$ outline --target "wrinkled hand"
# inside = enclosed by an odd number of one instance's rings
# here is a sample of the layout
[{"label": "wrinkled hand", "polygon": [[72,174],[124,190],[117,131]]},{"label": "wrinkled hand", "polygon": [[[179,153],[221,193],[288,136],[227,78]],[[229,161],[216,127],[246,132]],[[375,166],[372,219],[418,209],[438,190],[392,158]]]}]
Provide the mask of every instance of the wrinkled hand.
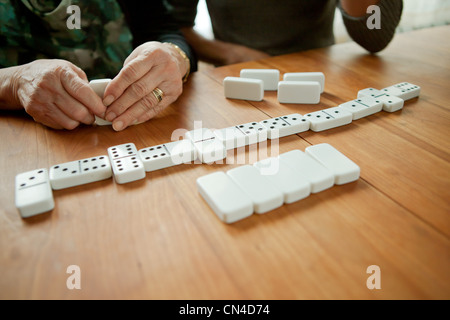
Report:
[{"label": "wrinkled hand", "polygon": [[[120,72],[110,83],[105,90],[103,103],[107,106],[106,116],[106,120],[113,122],[113,126],[114,130],[118,131],[122,130],[131,125],[142,123],[152,118],[178,98],[182,92],[182,79],[186,72],[186,65],[184,60],[177,50],[168,44],[157,42],[148,42],[135,49],[125,61],[124,66]],[[160,103],[152,92],[156,88],[162,89],[164,96]]]},{"label": "wrinkled hand", "polygon": [[35,121],[55,129],[65,129],[72,130],[81,124],[92,124],[94,121],[94,115],[102,116],[106,110],[101,100],[90,87],[85,73],[80,69],[68,61],[62,60],[37,60],[19,67],[14,82],[16,99],[29,115],[33,117]]}]

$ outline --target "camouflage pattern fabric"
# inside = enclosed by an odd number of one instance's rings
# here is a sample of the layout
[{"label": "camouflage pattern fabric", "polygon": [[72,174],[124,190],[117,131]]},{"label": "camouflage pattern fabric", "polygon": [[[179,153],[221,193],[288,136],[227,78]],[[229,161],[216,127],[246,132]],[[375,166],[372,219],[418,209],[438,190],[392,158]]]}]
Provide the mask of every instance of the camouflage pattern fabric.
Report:
[{"label": "camouflage pattern fabric", "polygon": [[[0,0],[0,67],[6,67],[24,64],[37,59],[62,59],[70,61],[85,71],[89,78],[111,78],[117,75],[123,65],[124,60],[132,51],[132,35],[127,25],[121,8],[116,0]],[[76,5],[80,7],[81,29],[69,29],[66,23],[71,14],[66,12],[69,5]]]}]

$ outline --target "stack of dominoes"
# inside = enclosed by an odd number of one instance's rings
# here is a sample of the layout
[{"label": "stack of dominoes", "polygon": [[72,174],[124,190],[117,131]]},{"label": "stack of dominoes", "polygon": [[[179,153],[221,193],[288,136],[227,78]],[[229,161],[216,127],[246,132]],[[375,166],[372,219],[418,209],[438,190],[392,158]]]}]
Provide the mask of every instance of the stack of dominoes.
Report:
[{"label": "stack of dominoes", "polygon": [[127,183],[145,178],[147,172],[157,170],[198,160],[202,163],[211,163],[224,159],[227,154],[227,150],[299,133],[309,130],[320,131],[348,124],[357,119],[368,116],[382,110],[392,112],[402,108],[404,101],[417,97],[420,93],[420,87],[407,83],[402,83],[380,90],[369,88],[362,90],[358,93],[358,99],[345,103],[337,107],[330,108],[305,115],[293,114],[265,120],[258,122],[252,122],[218,130],[203,128],[190,131],[186,133],[184,139],[138,150],[132,142],[108,148],[108,155],[103,155],[56,165],[48,169],[44,168],[16,175],[16,205],[22,217],[29,217],[53,210],[54,204],[52,189],[57,190],[108,179],[114,175],[114,180],[120,184]]},{"label": "stack of dominoes", "polygon": [[226,223],[232,223],[250,216],[254,213],[262,214],[280,207],[284,203],[289,204],[308,197],[312,193],[317,193],[331,187],[335,184],[340,185],[355,181],[359,178],[360,168],[355,163],[329,144],[320,144],[306,148],[305,152],[295,150],[257,162],[252,165],[246,165],[229,170],[226,174],[222,172],[217,172],[198,178],[197,183],[199,192],[219,218]]}]

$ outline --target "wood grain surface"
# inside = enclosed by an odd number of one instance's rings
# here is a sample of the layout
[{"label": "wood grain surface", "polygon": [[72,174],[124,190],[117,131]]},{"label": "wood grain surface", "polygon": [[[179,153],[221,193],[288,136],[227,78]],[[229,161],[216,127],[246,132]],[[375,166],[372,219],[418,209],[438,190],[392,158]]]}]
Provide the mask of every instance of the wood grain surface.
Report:
[{"label": "wood grain surface", "polygon": [[[109,127],[81,127],[72,131],[55,131],[35,123],[24,113],[1,111],[0,116],[1,191],[0,196],[0,299],[450,299],[450,287],[450,93],[450,27],[438,27],[398,35],[386,50],[377,55],[370,55],[353,43],[206,70],[192,74],[179,100],[151,121],[117,133]],[[230,151],[227,160],[213,165],[187,164],[148,173],[144,180],[122,185],[115,184],[112,179],[54,192],[56,207],[52,212],[22,220],[14,204],[14,176],[22,172],[88,157],[107,154],[107,147],[128,142],[134,142],[138,149],[179,139],[184,132],[199,126],[217,129],[292,113],[306,113],[334,106],[356,98],[358,90],[369,87],[382,88],[404,81],[420,85],[422,89],[421,97],[406,102],[403,110],[393,113],[381,112],[345,126],[317,133],[310,131],[280,139],[278,144],[274,142]],[[332,188],[262,215],[257,214],[230,225],[221,222],[197,192],[196,179],[208,173],[223,171],[273,155],[326,142],[332,145],[361,166],[361,178],[356,182]],[[276,92],[266,92],[263,102],[252,102],[224,99],[222,81],[225,76],[238,76],[242,68],[278,68],[281,73],[319,71],[326,75],[325,90],[318,105],[291,105],[277,103]],[[81,271],[81,290],[69,290],[66,285],[69,265],[78,265]],[[378,265],[381,271],[381,289],[369,290],[366,285],[369,265]]]}]

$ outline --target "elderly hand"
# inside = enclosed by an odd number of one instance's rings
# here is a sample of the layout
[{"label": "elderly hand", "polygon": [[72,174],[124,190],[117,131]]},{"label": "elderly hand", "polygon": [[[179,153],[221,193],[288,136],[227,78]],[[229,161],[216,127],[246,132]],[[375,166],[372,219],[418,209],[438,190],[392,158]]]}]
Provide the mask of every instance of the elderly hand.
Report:
[{"label": "elderly hand", "polygon": [[[182,92],[182,79],[187,71],[187,67],[186,62],[180,53],[170,44],[157,42],[148,42],[136,48],[126,60],[124,66],[120,72],[110,83],[105,90],[103,103],[108,107],[106,113],[106,120],[113,122],[113,126],[114,130],[119,131],[124,129],[128,126],[144,122],[152,118],[178,98]],[[158,87],[163,93],[162,101],[158,100],[154,93],[151,92]]]},{"label": "elderly hand", "polygon": [[80,69],[68,61],[62,60],[37,60],[30,63],[17,67],[13,78],[14,96],[16,103],[25,109],[28,114],[32,116],[34,120],[55,129],[67,129],[72,130],[81,124],[79,123],[90,124],[94,123],[94,115],[103,116],[106,110],[101,100],[90,87],[85,73]]}]

